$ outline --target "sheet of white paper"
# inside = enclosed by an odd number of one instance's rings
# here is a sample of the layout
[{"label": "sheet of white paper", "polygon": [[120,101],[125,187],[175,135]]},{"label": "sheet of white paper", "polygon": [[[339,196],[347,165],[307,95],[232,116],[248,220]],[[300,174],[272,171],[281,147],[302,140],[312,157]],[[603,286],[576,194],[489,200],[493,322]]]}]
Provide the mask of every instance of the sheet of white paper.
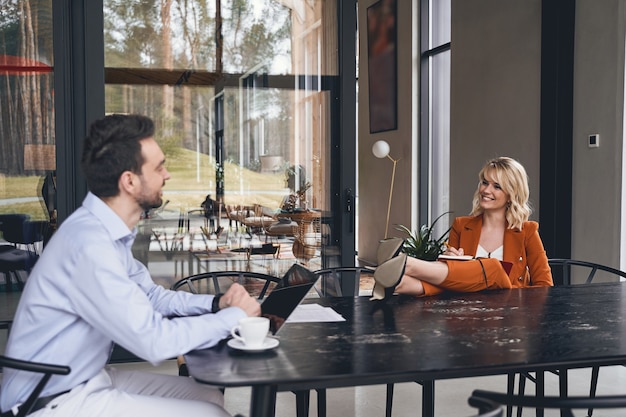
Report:
[{"label": "sheet of white paper", "polygon": [[300,304],[287,319],[287,322],[295,323],[300,322],[334,322],[345,321],[345,319],[331,308],[322,306],[318,304]]}]

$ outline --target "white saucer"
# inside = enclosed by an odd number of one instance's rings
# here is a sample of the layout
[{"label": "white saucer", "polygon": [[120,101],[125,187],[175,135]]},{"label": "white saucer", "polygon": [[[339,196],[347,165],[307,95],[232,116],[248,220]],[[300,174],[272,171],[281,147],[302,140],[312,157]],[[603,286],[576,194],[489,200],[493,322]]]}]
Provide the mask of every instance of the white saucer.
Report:
[{"label": "white saucer", "polygon": [[262,346],[258,347],[248,347],[242,342],[237,339],[232,339],[228,340],[227,345],[232,348],[238,350],[252,352],[258,352],[267,350],[275,348],[279,345],[279,340],[271,337],[267,337],[264,342]]}]

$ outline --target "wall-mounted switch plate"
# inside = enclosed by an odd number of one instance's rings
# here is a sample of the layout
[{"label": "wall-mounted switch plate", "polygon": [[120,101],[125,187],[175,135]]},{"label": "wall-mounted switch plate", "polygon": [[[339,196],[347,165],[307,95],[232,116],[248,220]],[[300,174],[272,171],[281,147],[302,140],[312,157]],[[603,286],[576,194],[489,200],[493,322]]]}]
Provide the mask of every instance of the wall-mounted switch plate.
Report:
[{"label": "wall-mounted switch plate", "polygon": [[599,134],[591,134],[593,135],[589,135],[588,146],[588,147],[592,148],[599,147],[599,138],[600,140]]}]

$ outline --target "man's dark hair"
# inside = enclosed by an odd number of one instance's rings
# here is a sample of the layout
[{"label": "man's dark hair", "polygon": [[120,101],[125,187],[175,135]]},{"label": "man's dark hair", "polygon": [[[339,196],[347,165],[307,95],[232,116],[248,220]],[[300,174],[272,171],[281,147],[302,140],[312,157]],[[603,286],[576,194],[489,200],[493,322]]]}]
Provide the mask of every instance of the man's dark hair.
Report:
[{"label": "man's dark hair", "polygon": [[81,162],[82,170],[86,178],[89,190],[98,197],[111,197],[119,194],[118,181],[123,172],[128,171],[141,175],[141,168],[144,162],[139,141],[154,136],[154,123],[150,118],[139,115],[110,115],[92,123],[89,133],[84,142]]}]

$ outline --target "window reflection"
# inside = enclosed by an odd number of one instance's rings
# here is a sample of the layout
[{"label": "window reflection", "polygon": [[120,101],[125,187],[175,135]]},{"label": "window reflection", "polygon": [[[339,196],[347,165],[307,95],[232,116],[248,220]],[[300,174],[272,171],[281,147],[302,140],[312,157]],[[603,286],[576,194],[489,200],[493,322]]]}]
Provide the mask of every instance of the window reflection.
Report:
[{"label": "window reflection", "polygon": [[[291,214],[280,209],[301,210],[317,209],[315,218],[321,218],[320,212],[330,209],[330,184],[331,90],[336,86],[337,64],[336,1],[262,1],[246,2],[227,0],[164,2],[156,10],[152,1],[105,0],[105,46],[106,112],[145,113],[157,122],[157,139],[165,152],[172,178],[163,190],[167,206],[150,213],[143,225],[143,249],[135,248],[148,262],[158,250],[171,264],[180,255],[187,257],[199,248],[208,256],[258,241],[271,243],[282,237],[288,239],[290,248],[283,248],[279,256],[293,256],[291,246],[299,231],[291,227]],[[319,227],[301,232],[309,245],[306,262],[320,258],[322,236]],[[217,211],[207,218],[200,205],[209,194],[216,201]],[[279,222],[279,216],[287,226],[274,233],[267,233],[271,224]],[[199,269],[203,264],[194,258],[187,266]],[[177,269],[174,273],[180,277],[190,271]]]},{"label": "window reflection", "polygon": [[44,179],[48,173],[51,177],[55,167],[54,107],[52,44],[52,1],[31,2],[19,0],[0,3],[0,84],[0,214],[11,213],[24,213],[32,220],[48,220],[49,212],[43,197]]}]

